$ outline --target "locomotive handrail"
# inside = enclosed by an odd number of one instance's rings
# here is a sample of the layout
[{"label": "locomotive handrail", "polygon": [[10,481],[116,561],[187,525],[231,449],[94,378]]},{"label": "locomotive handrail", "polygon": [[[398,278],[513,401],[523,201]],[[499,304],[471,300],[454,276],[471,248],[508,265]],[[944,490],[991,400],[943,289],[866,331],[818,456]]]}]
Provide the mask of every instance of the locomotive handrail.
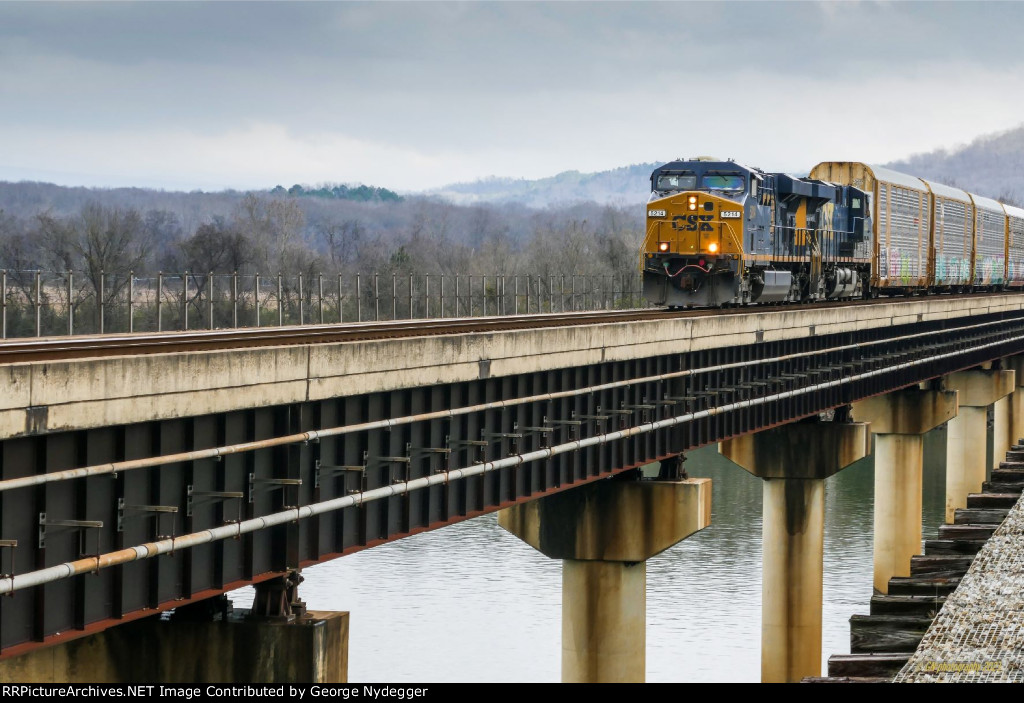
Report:
[{"label": "locomotive handrail", "polygon": [[733,223],[719,219],[718,223],[727,227],[734,246],[741,256],[744,254],[744,249],[742,239],[742,231],[739,239],[737,237],[733,229]]}]

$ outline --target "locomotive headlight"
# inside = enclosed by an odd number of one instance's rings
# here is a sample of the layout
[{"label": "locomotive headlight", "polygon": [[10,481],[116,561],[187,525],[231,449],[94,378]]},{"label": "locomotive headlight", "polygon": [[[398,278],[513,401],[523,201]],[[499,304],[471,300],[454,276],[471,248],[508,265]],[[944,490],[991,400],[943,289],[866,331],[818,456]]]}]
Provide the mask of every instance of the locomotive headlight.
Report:
[{"label": "locomotive headlight", "polygon": [[697,209],[697,202],[698,198],[694,195],[690,195],[688,199],[688,209],[692,211]]},{"label": "locomotive headlight", "polygon": [[711,242],[708,246],[708,251],[712,253],[716,253],[717,252],[719,247],[717,242]]},{"label": "locomotive headlight", "polygon": [[667,242],[659,242],[658,246],[658,250],[661,252],[668,252],[669,248],[669,243]]}]

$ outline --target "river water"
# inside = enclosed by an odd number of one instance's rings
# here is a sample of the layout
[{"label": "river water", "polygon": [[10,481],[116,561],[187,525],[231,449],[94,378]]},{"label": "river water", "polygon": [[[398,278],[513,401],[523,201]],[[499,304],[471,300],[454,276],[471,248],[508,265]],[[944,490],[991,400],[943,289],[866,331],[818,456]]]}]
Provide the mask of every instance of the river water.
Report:
[{"label": "river water", "polygon": [[[546,558],[500,528],[493,514],[367,550],[306,570],[300,593],[310,609],[350,611],[349,676],[352,682],[557,682],[560,678],[560,634],[561,569],[558,561]],[[719,455],[714,446],[689,453],[685,467],[691,476],[713,478],[712,525],[647,562],[647,680],[653,682],[757,682],[760,675],[761,526],[762,497],[760,481]],[[867,612],[872,589],[872,534],[873,460],[870,456],[827,480],[824,561],[823,669],[830,654],[849,652],[849,616]],[[925,538],[934,536],[943,518],[945,432],[941,429],[926,435],[923,497]],[[253,598],[251,588],[231,594],[236,606],[247,607]]]}]

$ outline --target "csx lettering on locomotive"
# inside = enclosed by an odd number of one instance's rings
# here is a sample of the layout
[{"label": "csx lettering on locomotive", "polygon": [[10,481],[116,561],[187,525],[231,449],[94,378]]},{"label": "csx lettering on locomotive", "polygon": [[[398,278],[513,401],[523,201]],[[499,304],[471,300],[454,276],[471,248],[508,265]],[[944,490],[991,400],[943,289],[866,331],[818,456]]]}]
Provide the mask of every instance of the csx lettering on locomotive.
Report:
[{"label": "csx lettering on locomotive", "polygon": [[677,215],[672,218],[672,228],[678,230],[692,232],[696,231],[709,232],[713,231],[711,224],[713,220],[713,216],[707,215],[688,215],[690,216]]}]

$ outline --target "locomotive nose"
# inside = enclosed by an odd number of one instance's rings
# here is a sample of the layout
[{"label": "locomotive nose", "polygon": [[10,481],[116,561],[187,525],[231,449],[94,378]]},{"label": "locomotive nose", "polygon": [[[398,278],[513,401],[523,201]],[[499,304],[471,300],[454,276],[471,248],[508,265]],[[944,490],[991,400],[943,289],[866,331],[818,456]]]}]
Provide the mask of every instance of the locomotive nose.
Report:
[{"label": "locomotive nose", "polygon": [[718,255],[743,253],[736,244],[729,243],[743,241],[739,236],[729,237],[729,230],[741,222],[741,205],[725,198],[702,192],[684,192],[660,200],[648,209],[648,245],[645,252],[652,254],[689,256],[704,254]]}]

